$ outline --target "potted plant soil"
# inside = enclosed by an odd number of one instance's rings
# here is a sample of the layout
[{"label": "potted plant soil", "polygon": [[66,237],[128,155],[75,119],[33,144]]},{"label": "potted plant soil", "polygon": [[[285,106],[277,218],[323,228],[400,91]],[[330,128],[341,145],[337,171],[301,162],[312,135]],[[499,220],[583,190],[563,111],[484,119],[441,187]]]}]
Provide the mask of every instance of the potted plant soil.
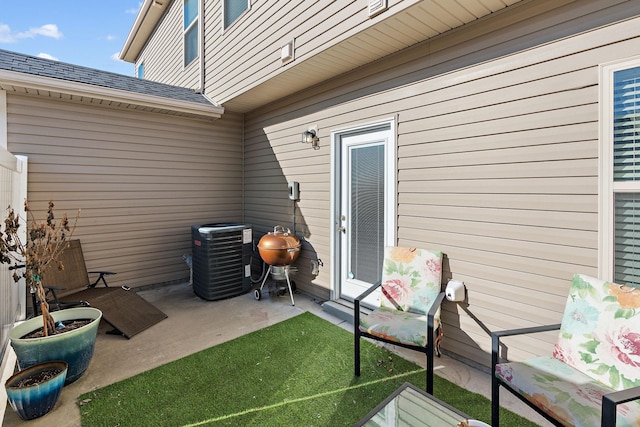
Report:
[{"label": "potted plant soil", "polygon": [[42,335],[43,325],[42,316],[35,317],[17,325],[9,332],[10,343],[16,354],[19,368],[22,369],[43,362],[55,360],[61,360],[67,362],[69,366],[65,382],[65,386],[79,379],[88,367],[93,355],[96,338],[100,320],[102,316],[101,310],[91,307],[75,307],[49,313],[56,325],[64,325],[62,329],[57,330],[46,336]]},{"label": "potted plant soil", "polygon": [[5,384],[5,388],[10,405],[23,420],[31,420],[42,416],[51,411],[55,405],[62,390],[67,372],[67,363],[63,361],[48,362],[40,363],[18,372],[8,379]]},{"label": "potted plant soil", "polygon": [[[62,361],[69,366],[61,382],[68,384],[76,380],[84,373],[92,357],[98,328],[102,314],[99,310],[89,307],[71,308],[50,313],[42,277],[43,272],[50,268],[65,268],[58,261],[59,256],[68,245],[68,241],[74,232],[80,211],[71,225],[66,213],[58,220],[54,219],[53,203],[49,202],[46,220],[37,221],[27,202],[25,202],[25,220],[16,214],[10,206],[0,234],[0,263],[9,265],[14,272],[13,276],[16,283],[23,279],[29,293],[35,293],[41,315],[16,325],[9,333],[10,342],[16,354],[20,371],[17,375],[23,377],[28,376],[27,368],[47,362]],[[40,392],[48,392],[49,386],[29,386],[28,395]],[[39,369],[29,370],[40,376]],[[4,386],[9,395],[9,381]],[[60,382],[60,375],[55,375],[56,382]],[[32,413],[41,413],[39,409]]]}]

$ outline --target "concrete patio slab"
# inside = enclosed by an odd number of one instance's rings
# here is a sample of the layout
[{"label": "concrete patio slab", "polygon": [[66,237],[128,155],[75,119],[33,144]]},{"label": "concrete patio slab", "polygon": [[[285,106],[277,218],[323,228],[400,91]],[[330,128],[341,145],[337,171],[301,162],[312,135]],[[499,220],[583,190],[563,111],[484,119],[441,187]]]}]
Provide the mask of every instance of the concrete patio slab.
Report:
[{"label": "concrete patio slab", "polygon": [[[130,339],[108,333],[109,325],[101,325],[92,362],[83,376],[73,384],[65,387],[55,408],[44,417],[27,422],[23,421],[7,406],[2,425],[7,427],[27,425],[31,427],[48,426],[80,426],[80,408],[77,401],[79,395],[99,388],[177,359],[308,311],[351,331],[352,325],[322,310],[321,302],[302,294],[295,294],[295,306],[292,306],[288,294],[280,297],[273,296],[257,301],[251,293],[228,299],[216,301],[206,301],[196,296],[188,283],[159,287],[139,291],[140,295],[168,315],[166,319]],[[445,356],[436,360],[436,373],[473,391],[490,396],[490,375]],[[508,400],[505,392],[503,400],[511,409],[526,416],[544,426],[550,425],[523,404],[514,399]],[[420,353],[399,349],[402,356],[424,367],[424,359]]]}]

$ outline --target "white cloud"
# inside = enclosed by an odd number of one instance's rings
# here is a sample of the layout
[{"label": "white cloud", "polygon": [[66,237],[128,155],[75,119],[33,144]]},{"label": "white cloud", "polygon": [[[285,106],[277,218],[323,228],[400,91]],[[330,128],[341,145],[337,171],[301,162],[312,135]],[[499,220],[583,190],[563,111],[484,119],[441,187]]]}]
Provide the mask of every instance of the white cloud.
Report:
[{"label": "white cloud", "polygon": [[11,30],[9,26],[5,24],[0,24],[0,43],[11,43],[16,41],[16,40],[15,36],[11,33]]},{"label": "white cloud", "polygon": [[112,60],[120,62],[124,62],[119,58],[120,54],[120,52],[117,52],[113,54],[112,53],[111,58]]},{"label": "white cloud", "polygon": [[53,24],[46,24],[39,27],[33,27],[24,32],[13,32],[9,26],[5,24],[0,24],[0,42],[5,43],[14,43],[21,39],[32,38],[39,36],[48,37],[58,39],[63,38],[63,33],[59,31],[57,25]]},{"label": "white cloud", "polygon": [[108,41],[112,41],[117,39],[119,37],[112,35],[110,35],[110,34],[106,36],[106,40]]},{"label": "white cloud", "polygon": [[53,24],[46,24],[42,26],[34,28],[30,28],[27,33],[30,37],[34,37],[38,35],[46,37],[50,37],[52,38],[59,39],[63,37],[63,35],[58,29],[57,25]]},{"label": "white cloud", "polygon": [[125,13],[130,14],[137,15],[143,3],[144,2],[139,2],[137,8],[130,8],[125,10]]},{"label": "white cloud", "polygon": [[46,53],[40,53],[36,56],[40,58],[47,59],[56,61],[60,61],[59,60],[58,58]]}]

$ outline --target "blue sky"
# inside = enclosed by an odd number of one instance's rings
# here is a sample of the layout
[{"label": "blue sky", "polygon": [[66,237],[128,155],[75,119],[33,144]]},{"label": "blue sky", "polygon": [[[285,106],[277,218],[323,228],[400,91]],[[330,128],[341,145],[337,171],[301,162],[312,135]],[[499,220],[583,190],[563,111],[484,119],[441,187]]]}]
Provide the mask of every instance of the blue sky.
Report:
[{"label": "blue sky", "polygon": [[107,0],[103,1],[81,0],[62,0],[58,1],[36,0],[28,1],[0,0],[0,49],[57,60],[63,62],[134,76],[134,64],[118,60],[117,57],[124,44],[141,4],[141,0]]}]

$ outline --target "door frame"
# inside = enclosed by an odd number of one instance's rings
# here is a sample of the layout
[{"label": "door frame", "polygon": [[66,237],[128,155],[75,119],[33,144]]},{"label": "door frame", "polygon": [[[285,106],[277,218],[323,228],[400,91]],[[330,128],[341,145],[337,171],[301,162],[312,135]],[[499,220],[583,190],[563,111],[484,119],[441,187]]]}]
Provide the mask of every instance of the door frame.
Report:
[{"label": "door frame", "polygon": [[389,197],[385,215],[387,223],[385,238],[390,245],[396,243],[397,193],[397,116],[368,123],[338,129],[331,132],[331,189],[329,233],[330,237],[330,273],[331,279],[330,300],[337,300],[340,295],[339,289],[341,277],[340,264],[340,243],[338,227],[340,226],[341,172],[341,138],[350,134],[379,130],[383,128],[389,128],[390,139],[385,148],[385,179],[387,190],[386,196]]}]

